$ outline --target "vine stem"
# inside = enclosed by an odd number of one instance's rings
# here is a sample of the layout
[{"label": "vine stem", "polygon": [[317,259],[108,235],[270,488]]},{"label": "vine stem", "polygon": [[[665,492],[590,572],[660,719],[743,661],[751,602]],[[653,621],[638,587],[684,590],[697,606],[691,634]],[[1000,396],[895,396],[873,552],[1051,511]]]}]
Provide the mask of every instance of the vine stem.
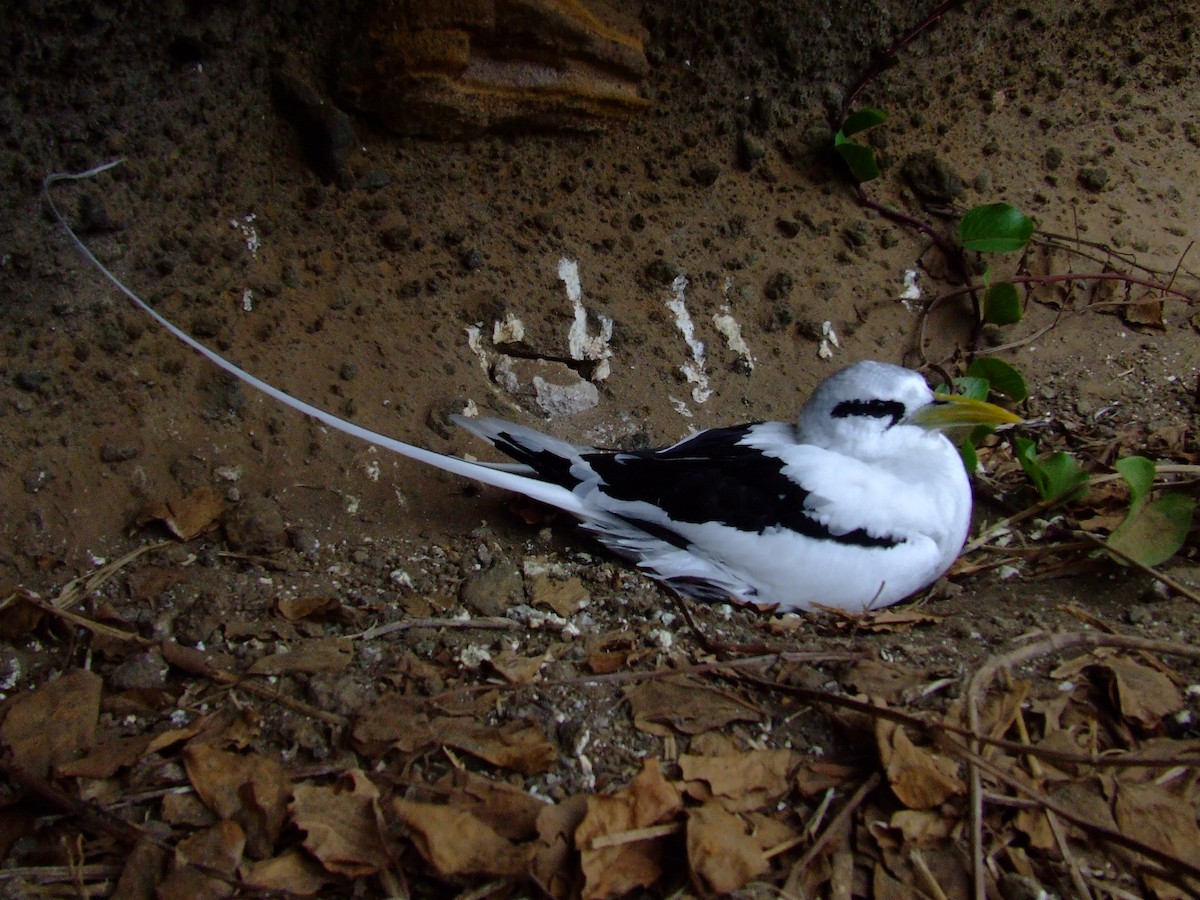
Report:
[{"label": "vine stem", "polygon": [[848,114],[850,107],[866,87],[879,76],[906,47],[921,34],[932,27],[954,7],[959,5],[963,0],[945,0],[876,57],[845,96],[832,124],[835,131],[841,127]]}]

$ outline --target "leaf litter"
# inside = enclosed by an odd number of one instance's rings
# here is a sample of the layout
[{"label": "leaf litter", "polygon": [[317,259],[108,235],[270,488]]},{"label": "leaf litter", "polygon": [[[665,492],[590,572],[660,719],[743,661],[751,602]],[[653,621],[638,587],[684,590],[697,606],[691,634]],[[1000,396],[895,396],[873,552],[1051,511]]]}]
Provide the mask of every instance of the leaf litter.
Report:
[{"label": "leaf litter", "polygon": [[[938,625],[939,617],[916,608],[852,623],[841,616],[814,617],[812,641],[838,647],[800,664],[796,650],[713,654],[713,642],[680,630],[668,651],[635,630],[601,632],[564,642],[553,624],[527,627],[519,639],[452,617],[416,620],[408,636],[440,637],[423,656],[355,631],[363,617],[327,594],[275,601],[273,620],[228,626],[232,651],[144,638],[104,594],[119,583],[139,605],[186,584],[192,571],[157,558],[161,545],[50,601],[16,590],[0,606],[5,634],[36,639],[57,652],[92,644],[91,668],[66,664],[53,680],[14,691],[0,709],[6,811],[18,828],[0,847],[10,853],[21,840],[82,873],[90,865],[124,896],[219,896],[263,890],[310,896],[486,889],[503,895],[536,889],[552,897],[616,897],[639,891],[720,894],[771,887],[786,894],[904,896],[913,885],[930,895],[959,896],[981,877],[985,887],[1027,882],[1061,890],[1081,884],[1166,898],[1188,896],[1200,887],[1199,744],[1191,724],[1198,652],[1186,645],[1092,632],[1032,636],[973,670],[892,660],[887,645],[908,630]],[[557,579],[578,616],[587,616],[588,574],[582,569]],[[455,646],[486,634],[490,664],[466,669]],[[8,887],[52,884],[61,866],[23,867]],[[337,680],[374,671],[375,689],[347,695]],[[692,611],[698,627],[720,630],[720,617],[705,607]],[[579,720],[551,712],[579,706],[581,695],[592,712]],[[53,828],[33,824],[47,810],[58,813]],[[621,765],[592,762],[600,746]],[[125,674],[132,659],[146,683]]]}]

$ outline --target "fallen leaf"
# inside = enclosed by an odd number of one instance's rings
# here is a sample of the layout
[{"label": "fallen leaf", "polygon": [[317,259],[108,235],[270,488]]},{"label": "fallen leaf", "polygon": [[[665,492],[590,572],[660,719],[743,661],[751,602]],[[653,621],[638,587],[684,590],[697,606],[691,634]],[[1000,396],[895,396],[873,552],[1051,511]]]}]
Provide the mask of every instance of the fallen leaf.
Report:
[{"label": "fallen leaf", "polygon": [[37,627],[45,614],[41,608],[22,595],[22,591],[18,590],[11,593],[0,612],[0,639],[10,642],[20,639]]},{"label": "fallen leaf", "polygon": [[548,655],[543,653],[527,657],[518,655],[510,650],[504,650],[494,654],[486,663],[511,684],[529,684],[535,681],[541,668],[548,662]]},{"label": "fallen leaf", "polygon": [[433,743],[433,737],[428,716],[424,711],[424,704],[419,701],[398,693],[391,693],[368,706],[356,717],[351,734],[352,742],[355,749],[369,756],[377,757],[394,748],[406,753],[412,753]]},{"label": "fallen leaf", "polygon": [[447,805],[468,812],[504,837],[517,842],[531,840],[538,835],[538,818],[549,805],[519,787],[465,770],[455,768],[435,785],[445,790]]},{"label": "fallen leaf", "polygon": [[537,838],[530,866],[530,875],[546,894],[559,900],[579,895],[581,874],[575,863],[575,835],[588,810],[588,796],[575,795],[557,804],[545,807],[539,814],[537,822]]},{"label": "fallen leaf", "polygon": [[1123,318],[1125,322],[1131,325],[1147,327],[1157,330],[1165,330],[1165,324],[1163,320],[1163,305],[1162,300],[1147,292],[1139,298],[1123,306]]},{"label": "fallen leaf", "polygon": [[901,700],[929,681],[923,672],[874,659],[868,659],[854,664],[843,680],[846,685],[871,698],[891,703]]},{"label": "fallen leaf", "polygon": [[21,770],[42,779],[47,778],[56,766],[79,758],[92,746],[99,713],[102,683],[100,677],[88,670],[76,669],[67,672],[56,680],[14,697],[0,724],[0,748],[6,748],[11,755],[11,763]]},{"label": "fallen leaf", "polygon": [[60,777],[111,778],[119,769],[131,767],[143,756],[153,739],[152,735],[146,734],[127,737],[115,738],[104,742],[82,758],[66,762],[56,767],[56,772]]},{"label": "fallen leaf", "polygon": [[298,848],[293,848],[274,858],[251,863],[244,867],[243,882],[263,891],[302,896],[316,896],[331,879],[318,863]]},{"label": "fallen leaf", "polygon": [[[1170,792],[1165,786],[1152,783],[1134,784],[1118,782],[1114,810],[1116,822],[1122,833],[1135,835],[1143,842],[1195,865],[1200,865],[1200,829],[1197,825],[1195,809]],[[1160,900],[1175,900],[1196,895],[1184,891],[1174,884],[1144,874],[1147,888]]]},{"label": "fallen leaf", "polygon": [[224,510],[225,504],[220,494],[211,487],[203,486],[197,488],[182,498],[170,501],[157,501],[145,506],[135,519],[137,525],[143,526],[151,522],[161,522],[174,536],[183,541],[188,541],[214,526]]},{"label": "fallen leaf", "polygon": [[393,802],[393,809],[407,828],[414,844],[425,859],[443,877],[466,876],[513,877],[524,871],[529,858],[529,849],[519,847],[469,813],[446,805],[415,802],[397,798]]},{"label": "fallen leaf", "polygon": [[291,787],[288,777],[276,758],[258,754],[237,754],[218,749],[210,745],[194,744],[185,748],[183,758],[188,777],[200,798],[219,818],[237,821],[246,836],[247,851],[252,857],[263,858],[270,856],[284,824]]},{"label": "fallen leaf", "polygon": [[636,839],[607,846],[595,846],[596,840],[665,823],[676,818],[683,809],[677,789],[663,778],[658,760],[647,760],[642,771],[629,786],[614,795],[592,795],[587,797],[587,812],[575,833],[575,843],[581,853],[581,864],[584,877],[583,897],[588,898],[612,897],[654,884],[661,875],[665,838],[661,836]]},{"label": "fallen leaf", "polygon": [[673,731],[691,735],[722,727],[734,721],[759,721],[765,716],[761,708],[743,699],[732,691],[715,687],[698,678],[687,676],[674,676],[666,678],[656,678],[627,688],[623,691],[632,708],[635,726],[640,730],[659,737],[671,736]]},{"label": "fallen leaf", "polygon": [[157,888],[156,896],[162,900],[200,900],[233,895],[233,888],[230,881],[241,858],[244,847],[244,837],[237,823],[222,821],[211,827],[181,840],[177,845],[170,873]]},{"label": "fallen leaf", "polygon": [[876,729],[879,750],[891,788],[900,802],[910,809],[928,809],[944,802],[951,797],[965,792],[965,786],[957,776],[958,764],[950,759],[913,744],[902,726],[880,720]]},{"label": "fallen leaf", "polygon": [[508,722],[498,726],[490,726],[480,722],[460,717],[441,717],[430,722],[429,728],[435,743],[447,745],[475,756],[496,766],[527,774],[535,774],[547,771],[558,761],[558,751],[538,726],[530,722]]},{"label": "fallen leaf", "polygon": [[531,605],[547,607],[559,615],[568,618],[572,616],[590,600],[590,594],[578,577],[558,578],[544,572],[526,578],[526,588]]},{"label": "fallen leaf", "polygon": [[726,809],[734,812],[757,810],[774,803],[788,793],[790,786],[790,772],[795,758],[789,750],[757,750],[733,755],[711,756],[681,755],[678,760],[684,782],[688,783],[687,794],[703,802],[713,796]]},{"label": "fallen leaf", "polygon": [[770,866],[758,841],[748,834],[746,823],[739,817],[714,802],[688,811],[686,841],[689,866],[694,877],[712,893],[725,894],[738,890],[751,879],[769,870]]},{"label": "fallen leaf", "polygon": [[831,788],[839,789],[861,780],[862,774],[859,768],[836,763],[820,762],[807,762],[798,768],[793,778],[793,783],[796,790],[803,797],[812,798],[825,793]]},{"label": "fallen leaf", "polygon": [[385,828],[379,808],[379,791],[361,770],[354,769],[346,771],[334,786],[300,784],[295,787],[289,810],[293,824],[306,833],[303,845],[329,872],[355,878],[372,875],[388,867],[391,861],[384,840]]},{"label": "fallen leaf", "polygon": [[1177,687],[1165,674],[1126,657],[1114,657],[1087,669],[1106,691],[1113,705],[1123,717],[1144,730],[1151,731],[1161,727],[1163,718],[1176,712],[1183,707],[1183,699]]},{"label": "fallen leaf", "polygon": [[277,600],[277,608],[281,615],[289,622],[293,622],[312,617],[330,617],[341,618],[347,611],[339,598],[326,596],[306,596],[297,598],[281,598]]},{"label": "fallen leaf", "polygon": [[258,659],[248,669],[249,674],[275,676],[300,673],[309,674],[343,672],[353,661],[353,642],[348,638],[329,638],[302,642],[288,652],[274,654]]},{"label": "fallen leaf", "polygon": [[171,588],[187,581],[187,574],[182,568],[146,565],[130,573],[126,579],[131,599],[141,603],[150,603]]}]

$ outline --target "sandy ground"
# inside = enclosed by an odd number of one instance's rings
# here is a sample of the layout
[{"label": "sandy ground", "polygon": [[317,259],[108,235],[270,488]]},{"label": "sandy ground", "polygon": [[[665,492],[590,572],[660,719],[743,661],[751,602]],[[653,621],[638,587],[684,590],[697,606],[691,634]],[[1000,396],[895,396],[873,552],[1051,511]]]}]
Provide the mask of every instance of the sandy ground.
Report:
[{"label": "sandy ground", "polygon": [[[666,594],[554,519],[327,429],[230,380],[147,319],[86,265],[45,211],[40,179],[122,157],[124,164],[85,183],[55,187],[55,197],[101,260],[167,317],[261,379],[369,428],[448,454],[483,452],[445,418],[468,407],[521,420],[576,442],[615,447],[665,443],[707,426],[792,416],[817,381],[855,359],[874,358],[961,373],[974,350],[1001,345],[1032,388],[1024,412],[1041,447],[1070,450],[1096,473],[1130,453],[1195,464],[1198,373],[1196,307],[1173,299],[1150,326],[1092,301],[1139,299],[1144,287],[1094,294],[1094,283],[1035,287],[1022,323],[976,335],[965,300],[927,305],[953,287],[925,236],[864,209],[826,153],[827,109],[913,14],[903,4],[800,8],[781,3],[630,4],[648,37],[647,111],[604,134],[518,134],[449,143],[390,135],[358,116],[344,185],[322,181],[271,96],[271,72],[284,64],[320,86],[358,12],[355,4],[169,4],[152,12],[121,3],[19,4],[5,24],[0,252],[0,505],[0,582],[53,596],[71,579],[170,534],[138,514],[205,488],[226,507],[225,526],[136,558],[73,608],[151,638],[213,649],[231,672],[282,649],[358,634],[374,625],[468,614],[522,622],[522,632],[420,627],[359,641],[338,665],[279,675],[276,688],[345,720],[333,725],[249,695],[262,723],[249,746],[294,767],[375,765],[344,724],[393,689],[420,695],[506,678],[485,657],[542,658],[541,680],[586,676],[595,653],[616,651],[648,671],[706,660]],[[1089,257],[1035,249],[1022,263],[1029,274],[1122,270],[1196,294],[1200,164],[1196,16],[1173,6],[1078,3],[1040,7],[971,6],[920,38],[862,96],[892,117],[873,137],[886,166],[870,195],[952,234],[956,212],[987,202],[1010,202]],[[751,610],[699,607],[696,620],[717,641],[828,654],[867,652],[925,681],[965,678],[981,661],[1030,631],[1106,627],[1161,640],[1193,640],[1198,609],[1139,575],[1069,554],[982,552],[919,608],[917,628],[860,629],[819,615],[780,622]],[[540,722],[557,758],[522,786],[552,800],[626,786],[647,757],[670,759],[688,740],[637,729],[618,684],[550,688],[496,702],[491,722]],[[128,665],[139,654],[88,646],[87,632],[48,624],[5,632],[0,668],[12,697],[64,670],[92,666],[112,693],[156,690],[162,698],[127,718],[105,711],[104,732],[149,733],[179,709],[197,717],[238,695],[186,690],[197,673],[160,675]],[[489,376],[494,323],[519,319],[531,355],[566,358],[574,310],[558,274],[561,259],[576,260],[592,334],[612,320],[610,370],[591,409],[537,416]],[[762,701],[765,719],[725,730],[732,749],[783,748],[859,758],[862,751],[821,713],[774,698]],[[992,523],[1037,499],[1002,447],[977,485],[977,520]],[[692,354],[669,307],[676,275],[686,275],[685,304],[706,351],[703,386],[685,380]],[[319,597],[341,612],[313,622],[280,618],[279,602]],[[912,156],[934,157],[950,175],[931,187],[906,177]],[[846,687],[837,661],[791,674],[810,687]],[[1195,538],[1168,568],[1184,583],[1199,583]],[[423,758],[415,771],[390,756],[391,771],[431,779],[451,763]],[[532,625],[512,611],[558,604],[562,621]],[[1104,499],[1072,510],[1069,523],[1114,510]],[[1021,525],[1014,543],[1038,547],[1038,522]],[[901,300],[907,271],[919,271],[920,299]],[[931,196],[957,180],[953,198]]]}]

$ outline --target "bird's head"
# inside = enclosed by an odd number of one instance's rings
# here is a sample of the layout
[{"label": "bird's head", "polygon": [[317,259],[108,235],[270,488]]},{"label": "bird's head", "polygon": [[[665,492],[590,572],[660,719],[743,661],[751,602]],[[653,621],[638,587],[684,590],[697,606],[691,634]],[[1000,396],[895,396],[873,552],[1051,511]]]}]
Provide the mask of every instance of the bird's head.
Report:
[{"label": "bird's head", "polygon": [[1014,424],[1021,421],[1017,416],[993,404],[954,395],[934,394],[919,373],[903,367],[871,361],[863,361],[844,368],[820,384],[801,413],[798,424],[799,441],[845,452],[857,447],[866,455],[889,451],[900,435],[908,435],[910,440],[917,440],[916,428],[935,433],[959,426]]}]

